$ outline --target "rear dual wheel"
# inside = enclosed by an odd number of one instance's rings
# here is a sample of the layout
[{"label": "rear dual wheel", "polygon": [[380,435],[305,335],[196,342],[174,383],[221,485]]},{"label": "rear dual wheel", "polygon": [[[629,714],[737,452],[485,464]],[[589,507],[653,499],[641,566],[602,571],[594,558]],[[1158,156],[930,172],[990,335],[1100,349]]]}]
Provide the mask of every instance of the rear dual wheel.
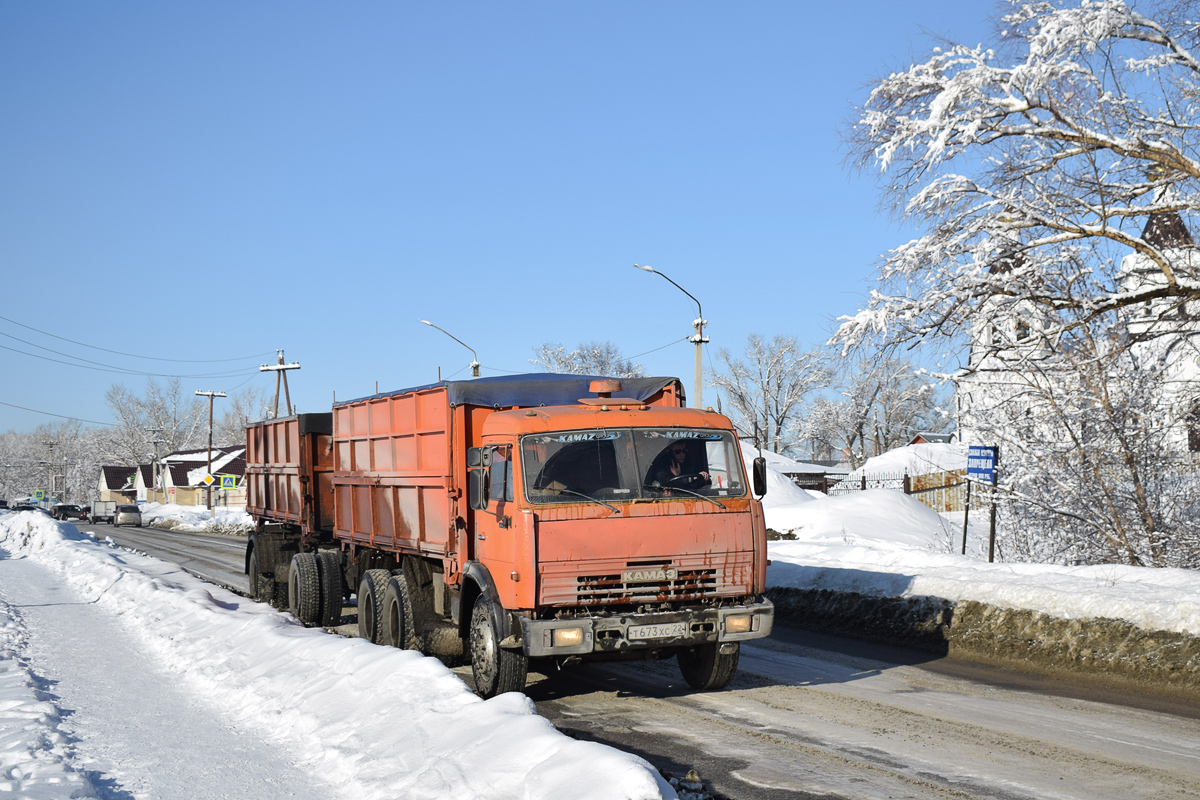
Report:
[{"label": "rear dual wheel", "polygon": [[318,626],[333,627],[340,622],[344,592],[341,570],[341,554],[335,551],[322,551],[318,553],[308,552],[296,554],[292,559],[288,583],[288,608],[295,617],[307,626]]},{"label": "rear dual wheel", "polygon": [[390,576],[383,597],[383,629],[380,643],[402,649],[420,649],[420,643],[415,628],[411,594],[407,577],[403,573]]},{"label": "rear dual wheel", "polygon": [[358,592],[358,624],[360,637],[377,644],[381,644],[385,628],[384,621],[384,597],[391,574],[388,570],[372,569],[363,573]]}]

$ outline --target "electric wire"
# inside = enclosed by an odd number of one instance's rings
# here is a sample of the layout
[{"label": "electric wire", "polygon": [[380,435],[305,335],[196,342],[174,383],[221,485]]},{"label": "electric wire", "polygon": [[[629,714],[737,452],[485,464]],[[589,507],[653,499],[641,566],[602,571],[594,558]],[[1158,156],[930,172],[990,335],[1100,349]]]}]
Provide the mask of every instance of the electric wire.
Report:
[{"label": "electric wire", "polygon": [[75,416],[68,416],[39,410],[0,401],[0,405],[29,412],[70,420],[110,427],[118,427],[118,423],[94,421]]},{"label": "electric wire", "polygon": [[233,358],[199,360],[164,358],[127,353],[91,345],[34,328],[6,317],[0,316],[0,320],[2,320],[37,333],[74,344],[92,349],[119,355],[147,360],[165,361],[179,363],[219,363],[257,359],[272,355],[274,351]]},{"label": "electric wire", "polygon": [[[76,363],[47,357],[3,345],[0,345],[0,349],[59,364],[101,372],[152,377],[181,378],[207,378],[236,377],[248,374],[244,369],[231,372],[200,374],[176,374],[158,373],[121,368],[99,362],[92,362],[42,347],[28,342],[23,342],[41,349],[81,361],[87,361],[87,363]],[[99,366],[87,366],[94,363]],[[0,334],[14,338],[6,334]]]}]

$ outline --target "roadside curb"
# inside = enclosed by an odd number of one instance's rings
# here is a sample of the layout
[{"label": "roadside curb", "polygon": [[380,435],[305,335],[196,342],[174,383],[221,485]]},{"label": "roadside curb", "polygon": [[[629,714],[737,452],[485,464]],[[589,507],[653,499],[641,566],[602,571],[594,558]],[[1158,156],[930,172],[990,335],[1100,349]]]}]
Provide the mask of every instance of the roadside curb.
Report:
[{"label": "roadside curb", "polygon": [[1073,673],[1109,683],[1200,698],[1200,637],[1184,633],[1144,630],[1128,622],[1103,618],[1065,619],[1033,611],[1000,607],[973,601],[954,601],[933,597],[880,597],[850,592],[772,587],[767,591],[779,619],[805,629],[896,645],[963,659],[996,663],[1042,674]]}]

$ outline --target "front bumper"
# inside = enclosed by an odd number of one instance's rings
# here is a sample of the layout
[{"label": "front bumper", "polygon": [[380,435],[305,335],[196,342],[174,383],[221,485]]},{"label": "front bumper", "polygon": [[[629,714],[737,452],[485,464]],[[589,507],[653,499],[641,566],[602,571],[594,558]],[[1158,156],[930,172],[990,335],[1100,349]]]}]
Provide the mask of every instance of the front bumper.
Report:
[{"label": "front bumper", "polygon": [[521,617],[520,621],[522,636],[521,646],[525,654],[531,657],[579,655],[684,647],[717,642],[736,642],[769,636],[773,625],[774,606],[769,600],[763,599],[752,604],[654,613],[599,615],[569,619],[538,620]]}]

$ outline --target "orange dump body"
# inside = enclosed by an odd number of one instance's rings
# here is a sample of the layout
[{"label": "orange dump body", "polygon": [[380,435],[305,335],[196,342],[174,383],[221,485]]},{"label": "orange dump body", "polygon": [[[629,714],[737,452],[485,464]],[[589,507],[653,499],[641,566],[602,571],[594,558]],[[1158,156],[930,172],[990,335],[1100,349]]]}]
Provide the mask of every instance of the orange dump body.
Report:
[{"label": "orange dump body", "polygon": [[262,421],[247,426],[246,473],[248,489],[247,512],[256,518],[268,522],[294,524],[310,535],[329,530],[332,524],[333,512],[331,489],[332,465],[332,416],[328,413],[299,415]]}]

